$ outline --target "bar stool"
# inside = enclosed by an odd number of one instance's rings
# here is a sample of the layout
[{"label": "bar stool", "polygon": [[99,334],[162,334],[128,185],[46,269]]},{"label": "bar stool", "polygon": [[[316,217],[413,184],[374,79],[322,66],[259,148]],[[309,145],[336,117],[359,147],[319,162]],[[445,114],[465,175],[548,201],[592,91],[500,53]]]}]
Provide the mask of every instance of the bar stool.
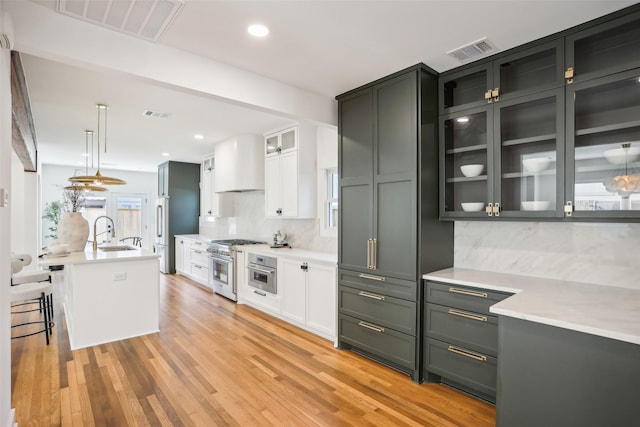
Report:
[{"label": "bar stool", "polygon": [[[49,336],[52,335],[52,329],[54,325],[53,318],[53,301],[52,297],[53,289],[53,284],[47,281],[39,282],[23,283],[19,285],[11,286],[11,315],[16,315],[38,311],[43,313],[43,320],[23,322],[11,325],[12,329],[35,324],[43,324],[43,329],[28,333],[12,337],[12,339],[22,338],[44,332],[47,346],[50,342]],[[15,259],[11,261],[12,275],[18,272],[22,269],[22,261]],[[39,307],[29,309],[28,306],[37,303]]]}]

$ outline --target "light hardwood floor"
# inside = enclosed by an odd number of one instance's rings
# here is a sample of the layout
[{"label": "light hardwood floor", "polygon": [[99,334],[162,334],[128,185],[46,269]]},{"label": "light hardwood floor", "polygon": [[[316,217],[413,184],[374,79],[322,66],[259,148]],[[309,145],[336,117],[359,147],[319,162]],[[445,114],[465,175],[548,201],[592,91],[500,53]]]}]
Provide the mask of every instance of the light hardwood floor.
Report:
[{"label": "light hardwood floor", "polygon": [[334,349],[330,342],[243,305],[239,305],[204,290],[183,277],[161,275],[161,333],[74,351],[70,350],[61,306],[56,309],[54,333],[51,345],[46,347],[42,334],[12,341],[12,403],[20,426],[203,426],[226,425],[249,426],[374,426],[410,425],[417,426],[495,426],[495,407],[441,385],[432,384],[415,385],[408,377],[353,353]]}]

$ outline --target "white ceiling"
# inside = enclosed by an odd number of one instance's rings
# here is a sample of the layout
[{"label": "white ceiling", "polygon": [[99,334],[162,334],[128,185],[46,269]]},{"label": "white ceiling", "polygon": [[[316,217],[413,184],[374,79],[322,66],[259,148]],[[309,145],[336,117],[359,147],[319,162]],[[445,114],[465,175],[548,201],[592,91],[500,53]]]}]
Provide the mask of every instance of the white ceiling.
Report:
[{"label": "white ceiling", "polygon": [[[346,91],[414,64],[423,62],[440,73],[460,65],[445,53],[450,50],[487,36],[501,51],[570,27],[635,3],[615,0],[495,1],[399,1],[293,1],[185,0],[185,5],[158,43],[199,55],[331,98]],[[93,106],[99,102],[109,104],[109,151],[103,161],[103,168],[153,171],[165,159],[159,153],[168,152],[171,160],[196,161],[212,150],[214,143],[241,133],[261,133],[292,121],[291,116],[264,112],[223,102],[213,97],[111,71],[81,68],[74,64],[64,64],[25,54],[23,60],[37,133],[39,156],[43,163],[77,165],[85,160],[79,155],[84,149],[84,129],[95,129],[97,114]],[[265,23],[272,32],[266,39],[253,39],[246,34],[246,27],[253,22]],[[145,108],[170,113],[170,119],[156,119],[141,116]],[[44,7],[55,9],[55,0],[31,0]],[[204,133],[205,141],[194,141],[193,133]],[[4,0],[5,4],[23,0]]]}]

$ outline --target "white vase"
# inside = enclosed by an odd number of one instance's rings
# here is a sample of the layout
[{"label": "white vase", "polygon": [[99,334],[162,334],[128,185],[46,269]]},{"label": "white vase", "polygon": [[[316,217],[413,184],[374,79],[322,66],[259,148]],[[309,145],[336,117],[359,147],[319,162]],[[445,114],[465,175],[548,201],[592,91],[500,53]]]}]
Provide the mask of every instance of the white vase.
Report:
[{"label": "white vase", "polygon": [[57,237],[60,242],[68,244],[68,251],[71,252],[84,251],[89,234],[89,222],[78,212],[68,212],[63,214],[58,224],[57,233]]}]

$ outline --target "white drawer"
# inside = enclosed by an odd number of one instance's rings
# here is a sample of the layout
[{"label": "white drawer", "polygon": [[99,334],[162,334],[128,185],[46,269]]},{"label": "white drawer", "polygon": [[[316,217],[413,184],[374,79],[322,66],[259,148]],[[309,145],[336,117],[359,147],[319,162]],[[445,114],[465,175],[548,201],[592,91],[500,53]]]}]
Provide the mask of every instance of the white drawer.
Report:
[{"label": "white drawer", "polygon": [[197,264],[204,267],[208,267],[209,263],[209,259],[208,252],[204,249],[195,248],[191,247],[191,256],[190,260],[192,264]]}]

